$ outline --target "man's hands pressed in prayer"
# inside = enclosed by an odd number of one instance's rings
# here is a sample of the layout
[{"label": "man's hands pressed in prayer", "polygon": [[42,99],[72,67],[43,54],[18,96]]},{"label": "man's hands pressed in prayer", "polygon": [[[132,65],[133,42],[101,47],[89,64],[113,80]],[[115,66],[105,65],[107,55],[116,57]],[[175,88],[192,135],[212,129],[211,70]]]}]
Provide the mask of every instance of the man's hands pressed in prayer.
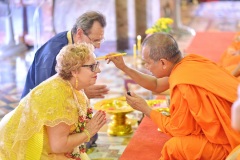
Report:
[{"label": "man's hands pressed in prayer", "polygon": [[104,98],[104,94],[105,95],[107,94],[109,90],[106,85],[93,85],[89,87],[84,89],[85,94],[86,94],[89,99],[94,98]]}]

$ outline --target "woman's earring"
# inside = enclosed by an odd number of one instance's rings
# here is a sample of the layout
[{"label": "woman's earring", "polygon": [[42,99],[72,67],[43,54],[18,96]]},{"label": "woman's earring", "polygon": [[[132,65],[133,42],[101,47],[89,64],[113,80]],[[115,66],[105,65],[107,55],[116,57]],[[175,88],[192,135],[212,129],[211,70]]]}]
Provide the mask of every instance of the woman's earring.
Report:
[{"label": "woman's earring", "polygon": [[75,86],[76,90],[78,87],[78,79],[76,77]]}]

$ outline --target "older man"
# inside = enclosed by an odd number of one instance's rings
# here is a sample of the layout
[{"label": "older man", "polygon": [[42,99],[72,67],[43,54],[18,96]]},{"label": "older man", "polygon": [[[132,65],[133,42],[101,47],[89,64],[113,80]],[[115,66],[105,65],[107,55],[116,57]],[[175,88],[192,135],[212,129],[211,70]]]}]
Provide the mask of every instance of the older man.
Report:
[{"label": "older man", "polygon": [[[22,98],[27,95],[30,91],[32,89],[42,82],[56,73],[55,69],[56,63],[56,57],[59,52],[65,45],[70,44],[81,42],[85,42],[93,44],[95,48],[99,48],[104,39],[104,28],[106,24],[105,16],[98,12],[93,11],[89,11],[81,15],[76,21],[71,31],[62,32],[56,35],[48,41],[41,47],[37,51],[35,55],[34,60],[32,64],[29,69],[26,80],[24,89],[22,94]],[[104,95],[107,94],[108,90],[106,85],[94,85],[83,90],[89,98],[104,98]],[[86,146],[89,147],[95,144],[97,137],[97,133]]]},{"label": "older man", "polygon": [[[142,57],[145,62],[145,66],[155,77],[138,72],[126,66],[121,57],[115,57],[109,58],[116,66],[130,76],[138,83],[144,87],[153,90],[162,90],[166,89],[169,83],[170,93],[170,112],[171,116],[168,117],[155,110],[152,110],[143,99],[132,92],[131,95],[126,95],[127,102],[135,109],[142,112],[153,120],[163,132],[172,136],[170,140],[166,142],[163,148],[161,159],[179,159],[183,160],[202,159],[210,160],[225,159],[231,150],[240,143],[240,134],[232,129],[230,115],[231,106],[237,97],[236,91],[239,83],[236,77],[232,76],[229,72],[224,69],[219,67],[214,63],[203,57],[195,55],[190,55],[183,57],[178,47],[177,43],[171,35],[162,33],[157,33],[150,36],[143,41],[142,48]],[[160,80],[164,86],[161,85]]]},{"label": "older man", "polygon": [[[56,57],[59,52],[65,45],[73,43],[84,42],[88,42],[93,44],[95,48],[100,48],[101,43],[104,39],[104,28],[106,24],[105,16],[100,13],[94,11],[90,11],[83,14],[77,19],[71,31],[62,32],[56,35],[48,41],[41,47],[37,50],[32,64],[29,69],[26,80],[24,89],[22,94],[22,98],[28,94],[31,89],[32,89],[43,81],[55,74]],[[96,85],[85,89],[85,92],[88,98],[103,98],[108,91],[105,85]]]}]

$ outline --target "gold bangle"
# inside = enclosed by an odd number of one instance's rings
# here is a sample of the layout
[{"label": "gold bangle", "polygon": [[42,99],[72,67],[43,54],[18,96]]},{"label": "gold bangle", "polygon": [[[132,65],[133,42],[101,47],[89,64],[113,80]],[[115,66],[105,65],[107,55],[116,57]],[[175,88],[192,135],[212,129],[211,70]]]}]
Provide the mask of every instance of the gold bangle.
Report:
[{"label": "gold bangle", "polygon": [[90,140],[90,134],[88,130],[86,129],[83,130],[83,132],[87,135],[88,139],[87,137],[87,142],[91,141]]}]

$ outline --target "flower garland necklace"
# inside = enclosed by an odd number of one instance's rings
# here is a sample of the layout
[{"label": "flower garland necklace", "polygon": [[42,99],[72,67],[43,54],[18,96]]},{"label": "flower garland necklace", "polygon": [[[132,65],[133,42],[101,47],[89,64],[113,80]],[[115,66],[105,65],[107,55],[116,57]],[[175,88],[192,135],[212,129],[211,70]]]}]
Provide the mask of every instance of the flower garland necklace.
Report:
[{"label": "flower garland necklace", "polygon": [[[78,92],[82,94],[84,100],[85,99],[86,101],[86,107],[84,107],[85,104],[81,105],[80,104],[76,94],[74,90],[74,89],[69,81],[67,81],[70,86],[73,93],[74,99],[77,105],[77,107],[79,111],[78,123],[75,124],[76,128],[73,132],[72,134],[78,133],[82,133],[83,132],[87,122],[89,120],[92,118],[93,111],[91,107],[89,107],[89,102],[87,97],[83,91],[82,89],[81,92]],[[84,143],[77,147],[73,149],[75,150],[71,153],[69,153],[65,154],[66,157],[71,158],[78,160],[81,160],[80,155],[80,153],[85,153],[86,151],[86,147]]]}]

